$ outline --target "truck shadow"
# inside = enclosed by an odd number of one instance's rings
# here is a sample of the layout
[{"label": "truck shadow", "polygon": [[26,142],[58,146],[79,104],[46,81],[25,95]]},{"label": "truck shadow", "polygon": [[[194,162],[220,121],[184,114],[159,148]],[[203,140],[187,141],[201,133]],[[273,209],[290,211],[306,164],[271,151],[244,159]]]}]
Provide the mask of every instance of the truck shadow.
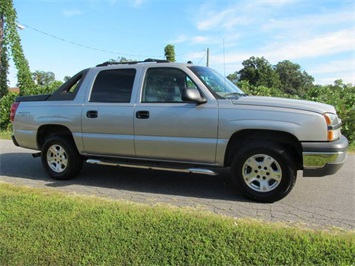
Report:
[{"label": "truck shadow", "polygon": [[[76,185],[75,189],[79,193],[83,193],[87,194],[88,190],[85,187],[116,189],[121,191],[143,193],[201,198],[248,202],[233,185],[228,176],[228,171],[222,171],[218,176],[211,176],[196,174],[190,174],[165,171],[149,170],[132,168],[104,166],[85,164],[82,172],[75,179],[61,181],[55,180],[49,177],[42,168],[40,158],[33,159],[30,153],[10,153],[8,154],[0,154],[0,177],[6,176],[7,180],[15,179],[28,179],[32,182],[41,181],[39,187],[44,186],[58,188],[63,188]],[[100,195],[105,196],[105,191],[99,191]],[[118,191],[116,196],[120,198]],[[73,187],[69,190],[73,191]]]}]

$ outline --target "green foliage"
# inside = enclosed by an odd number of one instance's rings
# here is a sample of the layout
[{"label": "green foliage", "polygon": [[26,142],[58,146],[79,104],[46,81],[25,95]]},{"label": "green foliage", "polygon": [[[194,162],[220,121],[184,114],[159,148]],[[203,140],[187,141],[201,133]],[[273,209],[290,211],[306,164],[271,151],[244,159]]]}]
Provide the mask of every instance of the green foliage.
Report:
[{"label": "green foliage", "polygon": [[12,135],[12,131],[8,130],[0,130],[0,139],[10,140]]},{"label": "green foliage", "polygon": [[33,79],[35,84],[40,85],[48,85],[54,82],[55,80],[55,75],[53,72],[49,72],[41,71],[38,70],[32,73],[32,79]]},{"label": "green foliage", "polygon": [[335,231],[317,231],[287,227],[279,224],[270,224],[263,222],[233,219],[187,209],[157,206],[154,207],[90,197],[70,196],[50,191],[17,187],[0,183],[0,265],[7,265],[352,265],[355,259],[355,236],[353,232]]},{"label": "green foliage", "polygon": [[49,84],[41,85],[35,85],[30,91],[29,89],[29,93],[30,95],[47,94],[51,94],[60,87],[63,83],[64,82],[58,81],[54,81]]},{"label": "green foliage", "polygon": [[334,82],[334,85],[320,86],[315,86],[309,90],[305,96],[306,99],[315,101],[322,102],[332,105],[336,108],[337,112],[343,123],[342,132],[349,140],[353,145],[355,142],[355,87],[350,84],[343,84],[342,80],[338,80]]},{"label": "green foliage", "polygon": [[303,96],[309,88],[311,88],[313,85],[314,78],[304,71],[302,73],[300,65],[291,62],[287,60],[283,60],[285,61],[280,62],[275,66],[275,70],[279,77],[281,85],[280,89],[287,94]]},{"label": "green foliage", "polygon": [[[20,95],[27,95],[29,91],[33,86],[34,84],[32,80],[28,62],[25,57],[23,51],[19,35],[17,31],[17,17],[15,9],[14,9],[12,0],[2,0],[0,3],[0,10],[1,16],[4,20],[4,24],[3,41],[1,44],[2,49],[8,49],[5,51],[10,51],[17,70],[18,85],[20,89]],[[1,80],[3,82],[7,82],[7,80],[2,77]],[[8,63],[7,59],[2,58],[3,61]],[[6,54],[2,54],[2,57],[8,56]]]},{"label": "green foliage", "polygon": [[170,45],[167,45],[164,49],[166,60],[168,60],[170,62],[175,62],[175,49],[174,45],[168,44]]},{"label": "green foliage", "polygon": [[8,130],[11,128],[10,113],[11,106],[17,96],[17,94],[13,93],[8,93],[7,95],[3,96],[0,100],[0,129],[3,130]]},{"label": "green foliage", "polygon": [[235,84],[236,84],[240,82],[248,82],[249,85],[249,81],[247,80],[241,80],[239,81],[239,79],[238,72],[233,72],[235,73],[232,73],[228,75],[227,76],[228,79]]},{"label": "green foliage", "polygon": [[7,78],[9,65],[8,60],[8,54],[6,46],[3,39],[4,35],[4,15],[2,10],[3,6],[2,5],[4,4],[0,4],[1,9],[0,10],[0,98],[2,97],[8,93],[8,86],[7,84],[8,82]]},{"label": "green foliage", "polygon": [[249,95],[260,96],[265,96],[284,97],[288,97],[288,95],[284,93],[279,89],[275,88],[270,88],[262,85],[258,86],[251,85],[250,86],[249,81],[244,80],[238,82],[237,85],[240,88],[246,93]]},{"label": "green foliage", "polygon": [[8,80],[7,78],[9,65],[8,60],[8,54],[6,46],[1,47],[1,42],[0,45],[0,88],[0,99],[5,95],[8,93]]},{"label": "green foliage", "polygon": [[313,86],[314,78],[304,71],[302,73],[300,65],[291,62],[287,60],[280,62],[275,66],[273,66],[263,57],[251,57],[243,62],[243,67],[242,69],[227,76],[232,82],[237,83],[244,81],[248,81],[250,85],[256,88],[261,86],[278,89],[282,91],[284,95],[295,95],[301,97],[303,97],[308,89]]},{"label": "green foliage", "polygon": [[263,57],[259,58],[254,56],[242,62],[243,67],[238,73],[239,81],[249,81],[250,85],[258,87],[259,86],[271,87],[278,88],[280,87],[280,80],[278,75],[273,68],[273,66]]},{"label": "green foliage", "polygon": [[71,77],[72,76],[65,76],[63,80],[64,82],[68,81]]},{"label": "green foliage", "polygon": [[107,61],[114,63],[123,63],[132,62],[136,61],[136,60],[125,58],[127,57],[119,57],[116,59],[110,59]]}]

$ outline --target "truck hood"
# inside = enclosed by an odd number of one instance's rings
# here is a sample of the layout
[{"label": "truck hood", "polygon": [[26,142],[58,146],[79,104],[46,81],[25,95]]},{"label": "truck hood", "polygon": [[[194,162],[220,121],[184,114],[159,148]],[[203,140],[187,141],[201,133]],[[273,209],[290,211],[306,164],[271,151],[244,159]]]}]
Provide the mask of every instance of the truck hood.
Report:
[{"label": "truck hood", "polygon": [[327,104],[316,102],[303,100],[299,100],[283,98],[272,97],[252,96],[243,97],[232,99],[232,103],[236,105],[250,105],[259,106],[274,107],[292,109],[309,111],[316,112],[322,114],[326,112],[336,113],[335,108],[332,106]]}]

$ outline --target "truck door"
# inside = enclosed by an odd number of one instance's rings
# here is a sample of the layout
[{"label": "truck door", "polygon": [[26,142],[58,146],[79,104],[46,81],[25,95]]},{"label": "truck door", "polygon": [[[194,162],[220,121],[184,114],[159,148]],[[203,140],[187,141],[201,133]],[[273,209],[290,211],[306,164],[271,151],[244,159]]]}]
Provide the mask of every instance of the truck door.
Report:
[{"label": "truck door", "polygon": [[82,112],[82,134],[85,153],[100,155],[116,155],[132,157],[135,156],[134,146],[133,117],[134,104],[130,102],[136,73],[136,69],[131,69],[118,69],[104,70],[98,73],[94,82],[88,102],[84,106]]},{"label": "truck door", "polygon": [[218,111],[217,102],[208,102],[204,104],[197,105],[196,103],[184,102],[181,96],[182,89],[185,87],[197,87],[190,77],[182,70],[176,68],[158,67],[152,67],[147,69],[143,84],[141,100],[136,106],[134,120],[136,156],[140,158],[159,159],[191,163],[195,162],[211,164],[215,162],[215,158],[217,139]]}]

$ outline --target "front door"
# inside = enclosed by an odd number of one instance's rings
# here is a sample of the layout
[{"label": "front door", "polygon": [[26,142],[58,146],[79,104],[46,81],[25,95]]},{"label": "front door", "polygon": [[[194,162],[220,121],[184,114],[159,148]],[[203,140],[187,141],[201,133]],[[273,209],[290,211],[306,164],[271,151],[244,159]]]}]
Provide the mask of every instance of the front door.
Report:
[{"label": "front door", "polygon": [[199,105],[195,103],[184,102],[181,98],[181,92],[184,87],[197,87],[189,76],[183,71],[178,68],[149,68],[146,73],[143,85],[143,89],[140,103],[136,104],[134,122],[136,156],[140,158],[158,159],[165,160],[192,163],[196,162],[201,163],[212,164],[215,162],[217,138],[218,114],[217,102],[209,102]]}]

